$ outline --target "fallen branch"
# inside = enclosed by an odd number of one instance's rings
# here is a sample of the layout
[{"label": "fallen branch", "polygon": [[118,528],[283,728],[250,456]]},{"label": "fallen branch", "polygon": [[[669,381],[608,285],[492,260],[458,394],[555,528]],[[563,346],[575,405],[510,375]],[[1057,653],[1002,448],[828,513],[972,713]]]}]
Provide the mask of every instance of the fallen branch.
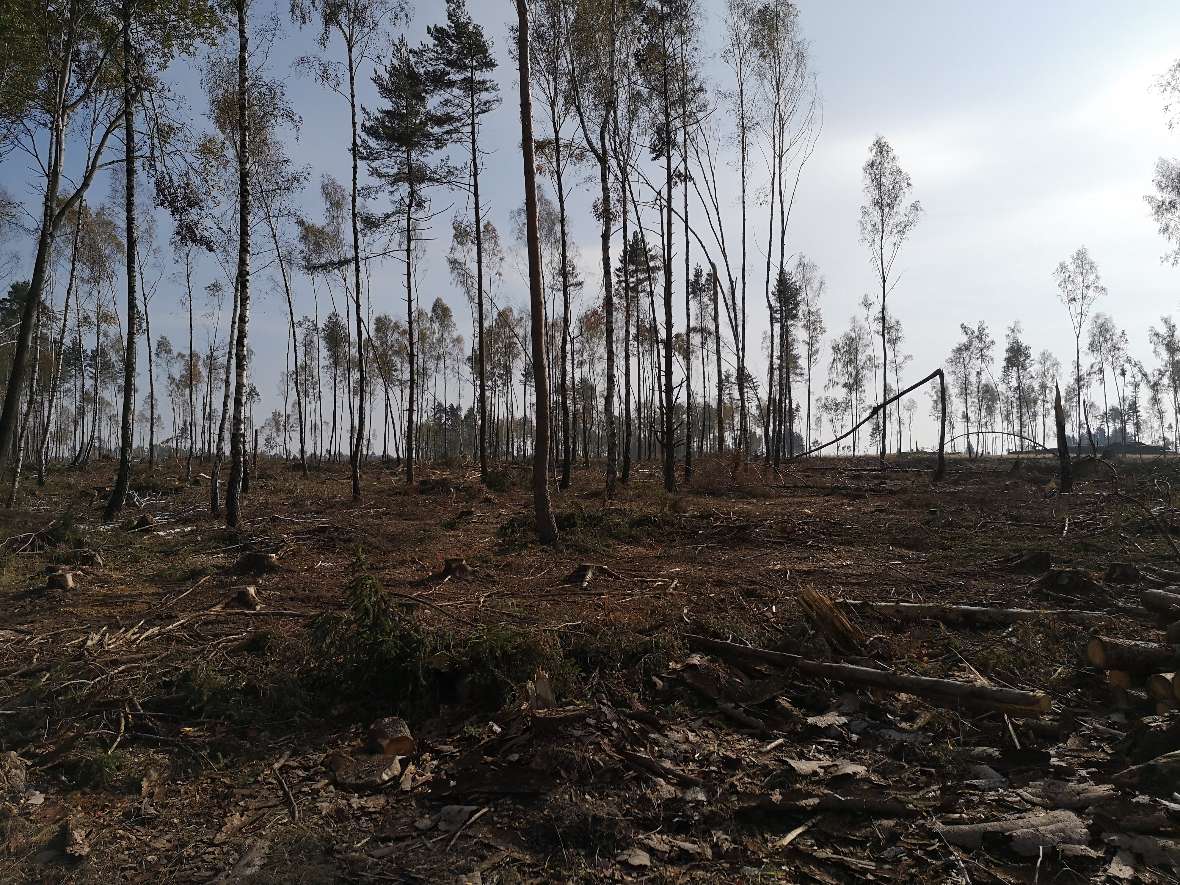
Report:
[{"label": "fallen branch", "polygon": [[803,672],[848,684],[869,686],[918,695],[942,706],[955,707],[962,705],[998,711],[1015,717],[1035,718],[1051,711],[1052,699],[1044,692],[1032,692],[940,679],[907,675],[853,665],[815,661],[796,655],[736,644],[693,635],[688,635],[690,645],[719,655],[795,668]]}]

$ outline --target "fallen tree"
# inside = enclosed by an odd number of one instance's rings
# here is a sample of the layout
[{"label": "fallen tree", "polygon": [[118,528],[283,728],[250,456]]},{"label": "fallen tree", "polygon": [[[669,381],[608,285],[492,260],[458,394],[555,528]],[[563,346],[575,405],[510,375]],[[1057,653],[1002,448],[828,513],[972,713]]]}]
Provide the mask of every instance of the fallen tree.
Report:
[{"label": "fallen tree", "polygon": [[1148,589],[1142,591],[1140,598],[1141,603],[1144,608],[1171,621],[1180,620],[1180,594],[1161,589]]},{"label": "fallen tree", "polygon": [[886,400],[873,406],[861,421],[840,435],[830,440],[793,456],[796,459],[808,456],[838,443],[850,437],[890,405],[902,399],[910,393],[937,378],[939,382],[940,398],[940,430],[937,465],[933,479],[938,482],[945,476],[946,393],[944,372],[940,368]]},{"label": "fallen tree", "polygon": [[913,694],[947,707],[969,706],[1002,712],[1014,717],[1034,718],[1050,712],[1052,700],[1046,693],[994,687],[978,684],[902,674],[856,665],[816,661],[792,654],[737,644],[690,634],[687,639],[691,647],[720,656],[795,668],[800,671],[850,685],[860,685]]},{"label": "fallen tree", "polygon": [[1089,625],[1106,620],[1111,616],[1102,612],[1061,609],[1039,609],[1005,608],[963,605],[948,605],[931,603],[871,602],[855,600],[840,600],[845,605],[906,621],[929,620],[980,627],[1001,626],[1041,619],[1051,619]]}]

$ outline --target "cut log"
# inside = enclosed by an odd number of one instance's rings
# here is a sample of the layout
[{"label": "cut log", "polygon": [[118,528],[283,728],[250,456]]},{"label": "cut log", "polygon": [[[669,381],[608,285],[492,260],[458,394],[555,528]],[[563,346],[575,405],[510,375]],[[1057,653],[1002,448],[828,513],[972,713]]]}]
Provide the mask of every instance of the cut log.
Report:
[{"label": "cut log", "polygon": [[1046,848],[1055,848],[1065,845],[1086,845],[1090,836],[1085,822],[1073,811],[1063,809],[1044,812],[1036,812],[998,820],[962,825],[936,825],[937,831],[950,843],[969,848],[980,848],[987,837],[1006,837],[1010,842],[1012,850],[1019,855],[1037,857]]},{"label": "cut log", "polygon": [[1172,621],[1180,619],[1180,594],[1161,589],[1148,589],[1141,592],[1140,599],[1143,607]]},{"label": "cut log", "polygon": [[1123,711],[1136,711],[1145,712],[1150,710],[1153,702],[1145,691],[1133,688],[1127,689],[1112,686],[1111,693],[1113,705],[1116,709]]},{"label": "cut log", "polygon": [[1180,751],[1174,751],[1157,757],[1147,762],[1132,766],[1111,776],[1111,782],[1121,788],[1158,796],[1169,796],[1180,787]]},{"label": "cut log", "polygon": [[936,620],[945,624],[958,624],[975,627],[1003,626],[1026,621],[1039,620],[1056,620],[1087,625],[1105,621],[1112,616],[1102,612],[1082,611],[1063,609],[1039,609],[1007,608],[961,605],[946,605],[929,603],[871,602],[843,600],[844,604],[857,607],[875,614],[888,616],[908,621],[925,620]]},{"label": "cut log", "polygon": [[1134,678],[1131,673],[1123,670],[1109,670],[1106,674],[1108,684],[1113,688],[1128,689],[1133,687],[1134,682]]},{"label": "cut log", "polygon": [[1096,785],[1092,784],[1074,783],[1053,779],[1047,779],[1030,783],[1023,790],[1018,790],[1017,794],[1031,803],[1047,809],[1081,810],[1097,805],[1101,806],[1115,799],[1117,795],[1115,789],[1107,784]]},{"label": "cut log", "polygon": [[1149,675],[1146,684],[1147,692],[1154,701],[1174,701],[1176,697],[1173,685],[1176,675],[1174,671]]},{"label": "cut log", "polygon": [[1132,563],[1120,562],[1110,562],[1103,580],[1109,583],[1122,583],[1127,584],[1139,582],[1143,577],[1137,566]]},{"label": "cut log", "polygon": [[1099,636],[1091,639],[1087,646],[1087,658],[1090,664],[1101,669],[1126,671],[1133,674],[1148,674],[1180,670],[1180,650],[1176,646],[1133,640],[1125,640]]},{"label": "cut log", "polygon": [[1151,716],[1133,724],[1130,730],[1116,745],[1116,752],[1134,763],[1140,763],[1180,749],[1180,714],[1172,713],[1165,716]]},{"label": "cut log", "polygon": [[692,646],[725,657],[755,661],[794,668],[800,671],[846,684],[868,686],[918,695],[942,706],[952,707],[968,706],[1004,712],[1011,716],[1035,718],[1049,712],[1052,706],[1051,698],[1044,692],[1030,692],[948,680],[900,674],[861,666],[815,661],[795,655],[690,635],[686,638]]}]

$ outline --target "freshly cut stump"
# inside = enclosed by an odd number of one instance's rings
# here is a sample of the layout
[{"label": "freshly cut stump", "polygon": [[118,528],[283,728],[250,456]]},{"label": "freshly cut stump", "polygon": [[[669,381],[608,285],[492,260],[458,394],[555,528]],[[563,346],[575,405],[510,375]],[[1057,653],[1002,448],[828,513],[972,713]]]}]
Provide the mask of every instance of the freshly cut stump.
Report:
[{"label": "freshly cut stump", "polygon": [[386,717],[375,722],[371,725],[368,736],[371,751],[386,756],[406,756],[414,752],[415,746],[415,741],[411,732],[405,721],[398,717]]}]

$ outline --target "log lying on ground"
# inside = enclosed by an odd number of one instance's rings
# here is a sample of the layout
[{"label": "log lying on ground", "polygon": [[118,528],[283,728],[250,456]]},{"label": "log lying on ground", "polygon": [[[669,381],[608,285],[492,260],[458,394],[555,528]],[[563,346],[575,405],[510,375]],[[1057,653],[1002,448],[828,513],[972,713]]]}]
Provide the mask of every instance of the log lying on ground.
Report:
[{"label": "log lying on ground", "polygon": [[1032,620],[1049,619],[1089,625],[1108,619],[1113,616],[1101,612],[1054,609],[1003,608],[963,605],[948,605],[929,603],[871,602],[854,600],[841,600],[845,604],[880,615],[885,615],[904,620],[937,620],[944,623],[961,624],[976,627],[1003,626]]},{"label": "log lying on ground", "polygon": [[791,654],[740,645],[689,634],[687,638],[691,646],[725,657],[755,661],[794,668],[800,671],[847,684],[868,686],[917,695],[944,706],[952,707],[969,706],[998,711],[1016,717],[1036,718],[1050,711],[1052,704],[1051,698],[1043,692],[1030,692],[941,679],[913,676],[854,665],[815,661]]},{"label": "log lying on ground", "polygon": [[1120,670],[1142,675],[1180,670],[1180,647],[1133,640],[1125,640],[1099,636],[1091,639],[1087,646],[1087,658],[1090,664],[1098,668],[1108,670]]},{"label": "log lying on ground", "polygon": [[1147,692],[1154,701],[1174,701],[1176,697],[1174,687],[1175,671],[1149,675],[1146,684]]},{"label": "log lying on ground", "polygon": [[1180,752],[1173,752],[1164,754],[1144,763],[1132,766],[1111,776],[1111,782],[1119,787],[1160,796],[1169,796],[1180,787]]},{"label": "log lying on ground", "polygon": [[969,848],[979,848],[988,837],[1006,837],[1015,853],[1024,856],[1039,857],[1045,848],[1056,848],[1066,845],[1085,846],[1090,838],[1085,822],[1073,811],[1063,809],[1044,812],[1034,812],[998,820],[959,825],[936,824],[936,831],[950,843]]},{"label": "log lying on ground", "polygon": [[1121,670],[1109,670],[1106,674],[1108,684],[1113,688],[1129,689],[1133,687],[1134,679],[1133,675],[1127,671]]},{"label": "log lying on ground", "polygon": [[1169,620],[1175,620],[1180,619],[1180,594],[1161,589],[1149,589],[1142,591],[1140,598],[1142,606],[1152,612],[1165,617]]}]

